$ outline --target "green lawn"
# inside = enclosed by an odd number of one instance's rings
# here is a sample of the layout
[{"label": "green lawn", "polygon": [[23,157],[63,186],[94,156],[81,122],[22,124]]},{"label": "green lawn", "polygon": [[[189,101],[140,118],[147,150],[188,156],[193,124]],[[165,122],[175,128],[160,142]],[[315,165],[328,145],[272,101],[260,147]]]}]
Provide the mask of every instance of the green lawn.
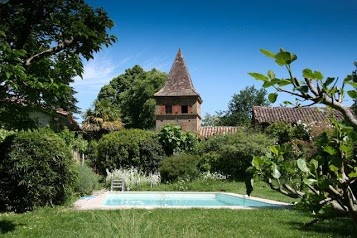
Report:
[{"label": "green lawn", "polygon": [[216,210],[195,209],[185,210],[181,209],[131,210],[103,211],[75,211],[63,208],[44,209],[24,214],[0,214],[1,235],[8,237],[80,237],[196,237],[312,237],[352,237],[353,231],[352,223],[347,219],[341,219],[322,222],[309,228],[304,228],[304,224],[312,219],[308,215],[292,210],[230,210],[226,209]]},{"label": "green lawn", "polygon": [[[272,209],[247,210],[211,209],[165,209],[143,210],[138,209],[109,211],[76,211],[68,207],[58,207],[56,208],[46,208],[24,214],[0,213],[0,237],[77,237],[196,237],[325,237],[355,237],[351,234],[357,234],[350,219],[342,218],[320,222],[310,227],[303,226],[313,219],[311,215],[294,210]],[[175,190],[182,186],[185,190],[202,191],[222,191],[244,193],[245,189],[242,183],[216,181],[212,182],[196,181],[192,183],[160,185],[156,190]],[[287,202],[292,201],[266,187],[262,183],[258,183],[253,195]]]}]

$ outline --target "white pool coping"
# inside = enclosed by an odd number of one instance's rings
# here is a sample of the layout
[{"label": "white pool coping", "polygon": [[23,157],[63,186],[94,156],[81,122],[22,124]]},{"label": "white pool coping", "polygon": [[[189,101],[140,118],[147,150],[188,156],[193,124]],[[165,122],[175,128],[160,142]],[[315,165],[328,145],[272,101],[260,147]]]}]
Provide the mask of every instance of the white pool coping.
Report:
[{"label": "white pool coping", "polygon": [[106,210],[129,209],[190,209],[249,209],[260,209],[258,208],[247,207],[239,206],[165,206],[143,205],[130,205],[126,206],[120,205],[121,206],[109,205],[104,205],[104,201],[107,195],[112,194],[138,194],[142,193],[151,194],[163,193],[168,194],[178,193],[203,194],[224,194],[234,196],[241,198],[245,198],[262,202],[264,202],[276,205],[282,208],[291,206],[291,204],[276,201],[267,199],[260,198],[244,195],[234,193],[220,192],[190,192],[192,191],[183,192],[171,191],[173,192],[163,191],[146,191],[124,192],[116,192],[106,191],[106,192],[96,195],[81,198],[74,203],[74,208],[78,210]]}]

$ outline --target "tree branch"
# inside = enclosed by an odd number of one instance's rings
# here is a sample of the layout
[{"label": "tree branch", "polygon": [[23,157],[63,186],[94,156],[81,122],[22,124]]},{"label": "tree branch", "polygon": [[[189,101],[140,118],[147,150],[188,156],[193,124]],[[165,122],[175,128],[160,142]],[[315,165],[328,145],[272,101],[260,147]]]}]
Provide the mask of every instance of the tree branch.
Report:
[{"label": "tree branch", "polygon": [[34,55],[25,60],[25,65],[28,66],[32,64],[34,60],[35,62],[43,57],[52,55],[59,52],[69,46],[74,43],[74,39],[72,35],[71,38],[67,40],[64,40],[64,42],[60,42],[57,46],[54,47],[41,52]]},{"label": "tree branch", "polygon": [[345,106],[344,106],[340,103],[331,99],[324,97],[322,100],[322,102],[331,107],[341,112],[346,120],[350,122],[355,129],[357,129],[357,120],[356,118],[350,109]]},{"label": "tree branch", "polygon": [[317,90],[310,79],[306,78],[304,78],[305,81],[307,86],[308,86],[310,90],[315,96],[319,96],[319,94]]}]

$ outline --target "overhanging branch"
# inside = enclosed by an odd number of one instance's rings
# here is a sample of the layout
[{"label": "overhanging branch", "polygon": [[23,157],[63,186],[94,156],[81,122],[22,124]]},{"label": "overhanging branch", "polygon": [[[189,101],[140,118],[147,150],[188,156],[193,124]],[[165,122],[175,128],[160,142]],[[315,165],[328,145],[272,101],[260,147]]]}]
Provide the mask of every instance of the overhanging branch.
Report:
[{"label": "overhanging branch", "polygon": [[74,43],[74,40],[73,35],[70,39],[66,40],[63,41],[65,42],[61,42],[56,46],[51,48],[43,51],[32,56],[25,60],[25,65],[28,66],[32,64],[34,60],[35,62],[43,57],[52,55],[61,51]]}]

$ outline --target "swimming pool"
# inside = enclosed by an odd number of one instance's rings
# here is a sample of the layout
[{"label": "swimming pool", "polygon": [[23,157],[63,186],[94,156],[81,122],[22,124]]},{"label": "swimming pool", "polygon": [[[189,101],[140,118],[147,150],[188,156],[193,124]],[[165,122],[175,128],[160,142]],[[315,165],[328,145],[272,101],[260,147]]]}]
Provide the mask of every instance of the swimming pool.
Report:
[{"label": "swimming pool", "polygon": [[153,208],[157,207],[162,208],[246,208],[246,209],[266,207],[281,207],[287,204],[274,201],[256,198],[249,198],[249,197],[231,193],[213,193],[191,192],[120,192],[116,193],[111,193],[107,194],[103,202],[103,206],[107,207],[130,208]]}]

